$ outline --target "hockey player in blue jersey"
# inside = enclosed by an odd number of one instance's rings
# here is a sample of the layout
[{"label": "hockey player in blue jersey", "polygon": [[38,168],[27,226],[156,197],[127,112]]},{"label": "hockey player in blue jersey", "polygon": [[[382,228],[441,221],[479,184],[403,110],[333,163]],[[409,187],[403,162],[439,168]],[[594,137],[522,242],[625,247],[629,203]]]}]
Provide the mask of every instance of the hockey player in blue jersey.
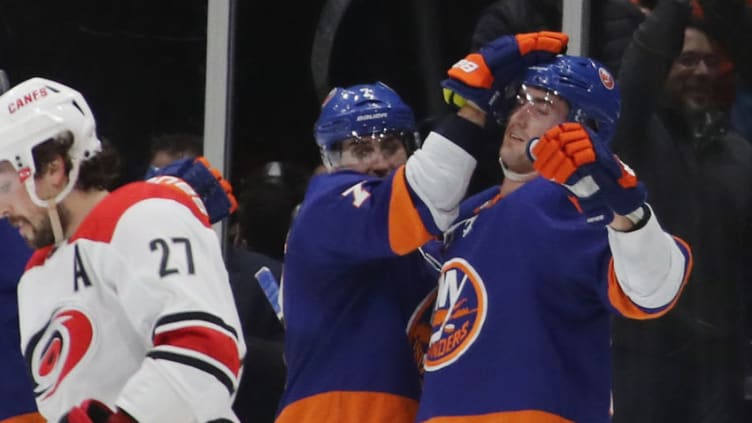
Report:
[{"label": "hockey player in blue jersey", "polygon": [[[334,89],[324,103],[313,133],[329,172],[313,178],[289,234],[284,262],[282,290],[286,328],[285,357],[288,367],[286,387],[281,402],[277,422],[413,422],[420,390],[419,372],[413,357],[424,352],[419,346],[427,344],[427,325],[409,324],[413,313],[420,313],[421,304],[435,284],[439,268],[431,268],[418,252],[402,257],[394,257],[389,244],[411,243],[396,234],[393,240],[380,230],[390,217],[390,198],[406,194],[392,180],[394,172],[418,146],[419,140],[412,111],[390,87],[379,82]],[[408,340],[420,338],[417,353]],[[427,241],[426,237],[409,246],[411,250]],[[431,306],[424,306],[422,313],[427,316]],[[361,236],[364,227],[374,231]]]},{"label": "hockey player in blue jersey", "polygon": [[[416,250],[448,227],[460,213],[458,205],[466,190],[476,160],[468,152],[487,134],[464,117],[462,111],[447,118],[428,138],[425,144],[411,155],[416,146],[412,111],[385,85],[379,83],[334,89],[325,101],[314,131],[329,173],[313,178],[288,237],[282,285],[283,313],[287,325],[285,355],[288,366],[287,383],[276,422],[387,422],[391,423],[414,422],[421,385],[414,358],[421,361],[425,354],[422,346],[430,334],[430,323],[418,324],[430,309],[431,292],[437,280]],[[552,57],[566,45],[566,38],[533,35],[523,52],[529,65]],[[465,140],[452,135],[473,130],[478,140]]]},{"label": "hockey player in blue jersey", "polygon": [[[506,180],[488,191],[498,194],[473,216],[455,224],[445,237],[448,241],[433,314],[430,342],[425,359],[424,389],[417,418],[419,422],[609,422],[610,397],[610,317],[615,313],[631,318],[646,319],[659,317],[673,307],[691,270],[691,253],[688,245],[664,232],[646,201],[646,190],[631,170],[609,151],[609,142],[616,132],[621,98],[612,75],[601,65],[591,59],[561,55],[549,63],[529,67],[522,75],[514,106],[504,108],[503,93],[509,91],[508,79],[498,80],[519,62],[520,38],[503,36],[452,66],[443,84],[446,101],[461,107],[481,126],[488,119],[503,117],[507,121],[499,153]],[[455,137],[470,138],[472,129]]]}]

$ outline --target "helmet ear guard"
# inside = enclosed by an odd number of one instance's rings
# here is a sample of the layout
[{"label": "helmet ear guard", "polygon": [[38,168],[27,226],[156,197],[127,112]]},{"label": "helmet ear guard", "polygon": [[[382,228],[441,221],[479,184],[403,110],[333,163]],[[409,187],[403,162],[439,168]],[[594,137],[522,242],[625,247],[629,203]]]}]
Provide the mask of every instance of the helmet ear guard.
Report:
[{"label": "helmet ear guard", "polygon": [[320,115],[314,126],[314,137],[321,150],[322,160],[329,169],[336,168],[341,157],[341,142],[347,139],[373,137],[381,137],[393,134],[399,136],[408,155],[419,147],[419,137],[413,113],[394,90],[382,82],[377,82],[372,84],[364,84],[347,87],[337,87],[332,89],[322,105]]},{"label": "helmet ear guard", "polygon": [[101,148],[100,140],[96,137],[94,116],[84,98],[79,92],[59,83],[41,78],[33,78],[19,84],[0,96],[0,161],[5,160],[11,163],[23,181],[30,196],[34,203],[42,207],[48,207],[50,203],[39,198],[36,192],[33,176],[37,173],[33,155],[33,151],[36,146],[67,132],[72,135],[72,142],[68,154],[71,166],[68,177],[68,183],[63,189],[51,202],[57,203],[67,196],[76,184],[81,162],[95,155]]}]

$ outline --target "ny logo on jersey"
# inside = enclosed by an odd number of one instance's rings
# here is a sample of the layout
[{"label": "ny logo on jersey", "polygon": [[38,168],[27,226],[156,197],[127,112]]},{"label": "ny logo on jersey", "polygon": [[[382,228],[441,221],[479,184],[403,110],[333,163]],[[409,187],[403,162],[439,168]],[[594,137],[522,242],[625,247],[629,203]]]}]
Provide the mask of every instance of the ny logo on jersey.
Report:
[{"label": "ny logo on jersey", "polygon": [[353,199],[353,206],[358,208],[371,196],[370,192],[365,189],[364,186],[365,181],[357,184],[349,188],[340,195],[346,197],[352,195]]},{"label": "ny logo on jersey", "polygon": [[419,373],[422,376],[425,370],[424,364],[427,350],[430,340],[432,327],[431,322],[432,311],[437,295],[437,289],[433,288],[423,299],[413,312],[407,326],[406,332],[408,340],[413,352],[413,357]]},{"label": "ny logo on jersey", "polygon": [[473,343],[479,334],[484,323],[487,309],[487,297],[484,283],[473,267],[466,260],[459,258],[453,258],[445,263],[442,269],[432,320],[432,330],[430,342],[424,363],[426,371],[432,371],[440,369],[451,364],[464,354]]}]

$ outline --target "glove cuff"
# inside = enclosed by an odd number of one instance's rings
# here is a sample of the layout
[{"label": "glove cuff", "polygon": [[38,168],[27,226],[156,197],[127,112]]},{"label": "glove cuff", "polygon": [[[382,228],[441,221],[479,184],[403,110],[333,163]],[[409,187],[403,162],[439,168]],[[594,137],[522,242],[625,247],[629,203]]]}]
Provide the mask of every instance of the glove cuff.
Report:
[{"label": "glove cuff", "polygon": [[454,114],[447,116],[443,121],[434,131],[437,132],[460,147],[478,161],[480,160],[483,147],[489,134],[480,126]]},{"label": "glove cuff", "polygon": [[625,215],[623,215],[635,225],[627,232],[630,232],[638,230],[645,226],[652,214],[650,209],[645,203],[637,209],[632,212]]}]

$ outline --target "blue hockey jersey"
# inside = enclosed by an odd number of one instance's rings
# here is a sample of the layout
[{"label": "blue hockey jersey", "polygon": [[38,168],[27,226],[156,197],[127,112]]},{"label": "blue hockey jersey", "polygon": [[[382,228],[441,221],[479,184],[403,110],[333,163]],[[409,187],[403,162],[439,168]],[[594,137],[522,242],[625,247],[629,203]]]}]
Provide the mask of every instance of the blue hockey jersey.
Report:
[{"label": "blue hockey jersey", "polygon": [[[634,304],[623,292],[616,277],[606,228],[587,224],[560,186],[539,178],[500,200],[488,202],[477,215],[455,225],[447,237],[448,243],[433,315],[430,342],[425,359],[424,389],[417,418],[419,422],[551,422],[608,422],[610,394],[610,316],[614,313],[633,318],[654,318],[668,311],[678,296],[666,306],[649,310]],[[676,242],[685,258],[684,282],[691,266],[691,252],[678,238]]]},{"label": "blue hockey jersey", "polygon": [[29,374],[19,347],[20,343],[16,289],[26,263],[32,252],[16,229],[8,223],[7,219],[3,219],[0,223],[0,304],[0,322],[2,333],[0,337],[0,401],[0,422],[13,418],[20,422],[42,421],[37,412]]},{"label": "blue hockey jersey", "polygon": [[285,356],[288,367],[287,379],[277,419],[278,423],[335,422],[413,422],[421,389],[420,375],[415,359],[422,359],[430,330],[428,325],[432,305],[425,300],[436,285],[439,269],[431,268],[417,248],[431,239],[418,214],[404,176],[404,167],[387,177],[377,178],[350,171],[342,171],[315,177],[311,181],[303,203],[289,233],[284,262],[282,289],[284,319],[286,323]]}]

